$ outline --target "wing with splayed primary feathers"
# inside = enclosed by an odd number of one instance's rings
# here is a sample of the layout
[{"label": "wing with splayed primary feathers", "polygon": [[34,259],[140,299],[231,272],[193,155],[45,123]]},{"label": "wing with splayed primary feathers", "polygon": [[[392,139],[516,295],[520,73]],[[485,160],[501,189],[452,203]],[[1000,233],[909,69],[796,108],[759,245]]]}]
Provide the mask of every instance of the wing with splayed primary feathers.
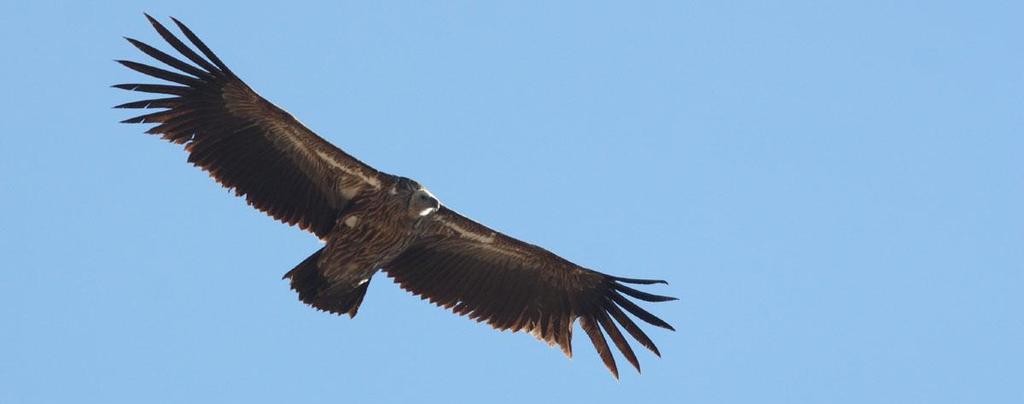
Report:
[{"label": "wing with splayed primary feathers", "polygon": [[624,284],[653,284],[665,281],[622,278],[604,274],[578,266],[540,247],[517,240],[483,226],[443,206],[424,223],[423,235],[400,256],[385,266],[384,271],[405,289],[454,312],[488,324],[499,330],[525,331],[550,344],[558,344],[566,354],[571,356],[571,330],[576,319],[588,335],[608,369],[618,378],[617,367],[601,330],[605,332],[628,361],[639,371],[638,359],[618,327],[623,329],[643,346],[660,355],[654,343],[625,313],[629,313],[650,324],[672,330],[670,325],[632,302],[626,296],[652,302],[676,300],[670,297],[654,295],[631,288]]},{"label": "wing with splayed primary feathers", "polygon": [[283,222],[298,225],[323,238],[335,224],[337,214],[364,188],[380,188],[386,175],[359,161],[318,136],[289,114],[260,96],[241,80],[186,26],[174,20],[184,35],[202,54],[197,53],[151,17],[146,16],[163,39],[190,63],[134,39],[127,40],[144,53],[170,67],[173,71],[131,61],[117,61],[126,67],[172,84],[120,84],[114,86],[126,90],[169,95],[165,97],[125,103],[116,108],[155,108],[164,110],[127,119],[124,123],[156,123],[147,133],[160,135],[168,141],[185,145],[189,162],[207,171],[216,180],[245,198],[249,204]]}]

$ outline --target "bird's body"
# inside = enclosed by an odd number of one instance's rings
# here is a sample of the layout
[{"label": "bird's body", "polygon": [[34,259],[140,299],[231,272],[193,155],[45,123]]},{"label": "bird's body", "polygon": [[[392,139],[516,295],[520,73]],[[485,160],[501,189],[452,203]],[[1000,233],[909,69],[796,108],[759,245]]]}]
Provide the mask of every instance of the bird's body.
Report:
[{"label": "bird's body", "polygon": [[116,88],[171,96],[121,104],[118,108],[159,108],[164,110],[124,120],[128,123],[156,123],[147,133],[158,134],[168,141],[185,145],[189,162],[209,172],[214,179],[244,197],[250,205],[281,221],[315,233],[326,244],[285,275],[303,302],[324,311],[355,316],[375,272],[384,271],[405,289],[443,307],[500,329],[527,332],[571,355],[572,325],[578,320],[612,373],[619,374],[601,329],[607,333],[621,353],[639,370],[638,360],[618,327],[656,354],[660,354],[652,341],[625,313],[662,328],[673,328],[622,295],[654,302],[674,299],[641,292],[624,284],[652,284],[660,281],[614,277],[576,265],[542,248],[498,233],[449,209],[416,181],[375,170],[315,134],[286,112],[267,101],[246,85],[191,31],[175,19],[181,31],[203,56],[193,50],[159,23],[147,15],[159,35],[192,64],[131,38],[127,40],[146,54],[177,70],[171,71],[131,61],[118,61],[131,69],[175,84],[120,84]]},{"label": "bird's body", "polygon": [[381,190],[367,189],[357,195],[356,202],[349,205],[339,217],[334,227],[324,240],[327,245],[284,276],[292,281],[292,288],[299,292],[301,300],[319,309],[338,314],[346,313],[354,317],[370,279],[376,272],[404,252],[412,242],[418,238],[421,225],[425,217],[437,210],[441,204],[425,189],[407,178],[393,177],[393,182],[384,184]]}]

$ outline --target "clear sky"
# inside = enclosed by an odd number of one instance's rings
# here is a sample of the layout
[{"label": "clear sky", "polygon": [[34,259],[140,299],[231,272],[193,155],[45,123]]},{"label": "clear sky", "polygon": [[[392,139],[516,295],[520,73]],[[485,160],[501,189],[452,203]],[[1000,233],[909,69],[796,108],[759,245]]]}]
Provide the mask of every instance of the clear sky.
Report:
[{"label": "clear sky", "polygon": [[[0,3],[2,98],[0,128],[0,403],[368,402],[807,403],[1024,403],[1024,163],[1024,7],[1020,1],[664,2],[625,5],[600,2],[278,2],[228,7],[217,2],[7,1]],[[605,273],[670,280],[645,289],[681,300],[645,306],[677,327],[676,333],[646,326],[664,357],[638,351],[644,374],[638,375],[619,357],[622,379],[614,381],[578,328],[573,360],[524,334],[501,333],[418,300],[379,275],[354,321],[321,313],[302,305],[280,276],[320,247],[315,237],[263,216],[191,166],[180,148],[141,133],[146,126],[116,124],[131,112],[109,108],[139,96],[108,87],[142,78],[111,60],[145,58],[120,37],[124,35],[163,45],[141,13],[182,18],[250,85],[337,145],[378,169],[418,179],[448,205],[487,225]]]}]

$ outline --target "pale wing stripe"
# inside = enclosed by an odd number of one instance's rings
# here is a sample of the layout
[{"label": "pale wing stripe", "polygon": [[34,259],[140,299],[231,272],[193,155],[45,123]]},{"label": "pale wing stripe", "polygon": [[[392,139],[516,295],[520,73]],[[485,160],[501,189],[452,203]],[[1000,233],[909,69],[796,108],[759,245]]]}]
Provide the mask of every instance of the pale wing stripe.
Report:
[{"label": "pale wing stripe", "polygon": [[488,235],[484,236],[466,229],[456,224],[442,218],[440,221],[444,226],[454,231],[464,238],[486,244],[493,243],[496,237],[496,232],[492,232]]},{"label": "pale wing stripe", "polygon": [[347,174],[355,176],[359,178],[372,187],[377,190],[381,189],[381,184],[378,179],[367,175],[360,170],[352,168],[334,159],[330,153],[327,153],[320,150],[316,150],[315,153],[330,165],[335,168]]}]

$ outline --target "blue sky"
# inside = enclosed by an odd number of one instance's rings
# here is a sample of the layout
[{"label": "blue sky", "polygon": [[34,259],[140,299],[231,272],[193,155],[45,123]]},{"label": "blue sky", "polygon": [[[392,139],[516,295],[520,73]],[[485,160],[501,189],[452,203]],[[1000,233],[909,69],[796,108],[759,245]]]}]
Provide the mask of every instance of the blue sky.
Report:
[{"label": "blue sky", "polygon": [[[1024,403],[1024,296],[1024,135],[1024,9],[1019,2],[656,2],[629,5],[598,2],[338,2],[232,6],[202,2],[38,2],[0,3],[4,119],[0,120],[0,250],[5,258],[0,275],[0,403],[357,402],[488,402],[897,403]],[[500,333],[418,300],[378,275],[355,321],[323,314],[302,305],[280,276],[319,247],[315,237],[266,218],[185,162],[185,152],[118,121],[130,115],[110,107],[137,97],[108,86],[140,79],[112,59],[144,59],[121,35],[159,43],[141,13],[182,18],[249,84],[335,144],[381,170],[418,179],[449,205],[477,220],[607,274],[670,280],[649,290],[681,300],[647,306],[678,329],[675,333],[648,327],[664,358],[638,351],[644,374],[624,367],[621,381],[612,379],[578,329],[573,360],[525,335]]]}]

